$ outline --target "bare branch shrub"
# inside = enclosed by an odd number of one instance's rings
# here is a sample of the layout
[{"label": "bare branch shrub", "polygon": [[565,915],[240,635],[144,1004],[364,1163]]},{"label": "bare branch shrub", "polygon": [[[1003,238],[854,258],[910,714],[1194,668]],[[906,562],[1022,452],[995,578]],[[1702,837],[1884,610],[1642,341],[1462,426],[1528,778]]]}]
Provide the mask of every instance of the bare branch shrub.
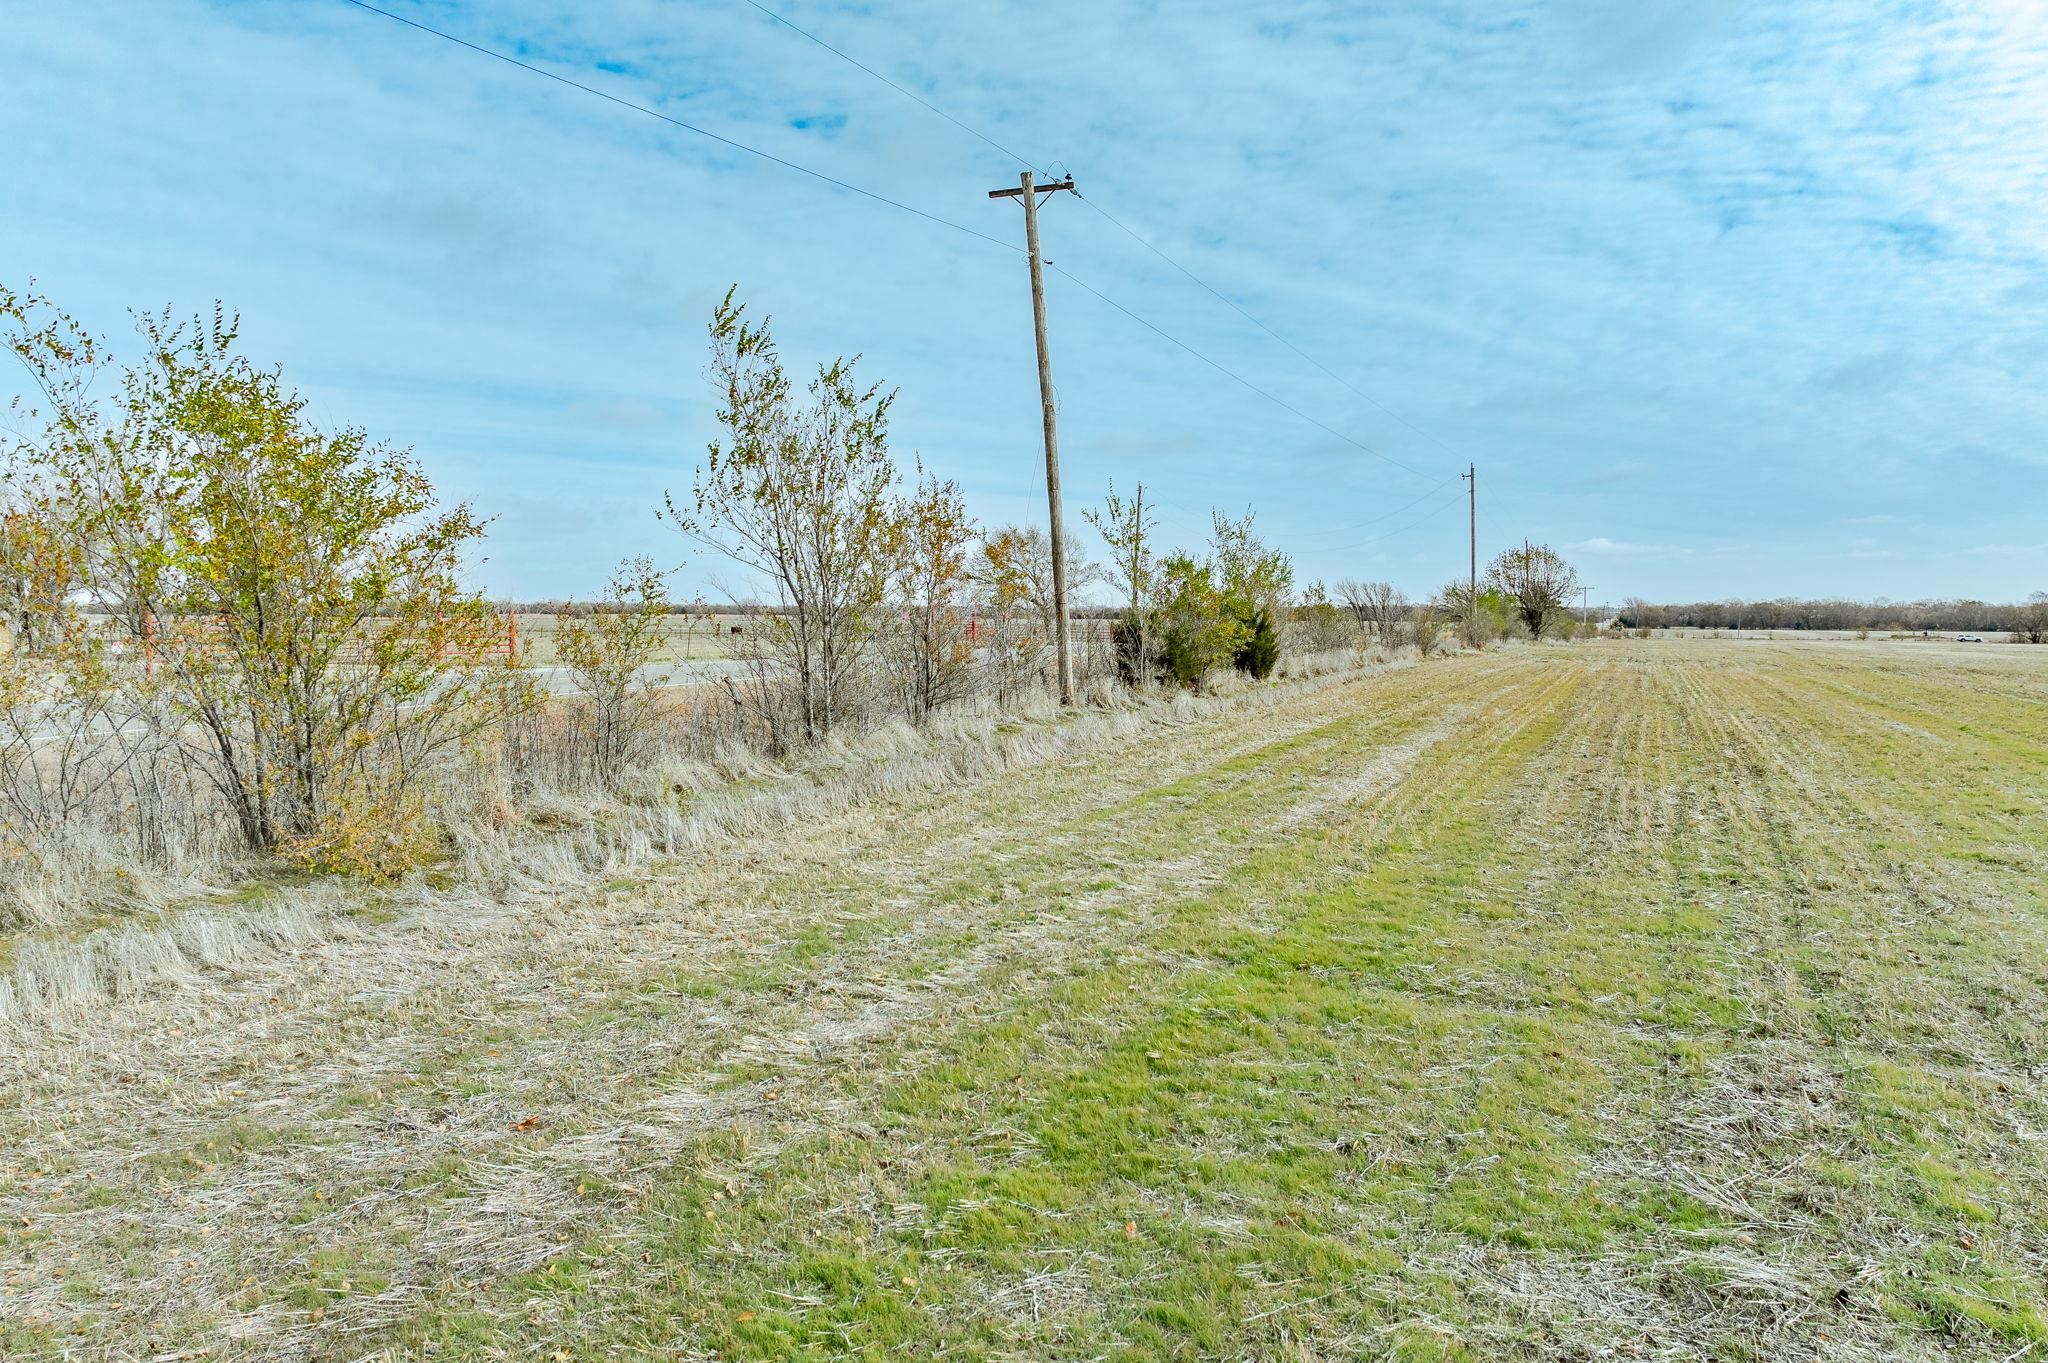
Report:
[{"label": "bare branch shrub", "polygon": [[646,757],[654,713],[654,693],[646,672],[663,645],[668,598],[665,576],[643,555],[625,560],[613,574],[604,608],[582,616],[563,614],[556,627],[556,653],[569,671],[579,694],[573,708],[576,734],[592,776],[602,785],[614,788],[625,772]]},{"label": "bare branch shrub", "polygon": [[668,517],[685,535],[740,565],[775,592],[776,609],[743,638],[762,643],[764,667],[750,690],[752,704],[770,705],[786,690],[793,694],[795,728],[803,740],[817,740],[857,713],[868,686],[863,667],[874,641],[884,600],[894,529],[890,495],[896,471],[888,446],[888,418],[894,395],[854,381],[855,362],[841,358],[820,367],[804,401],[794,394],[766,322],[751,324],[730,290],[713,314],[711,374],[724,396],[718,415],[728,437],[711,443],[688,502],[667,498]]},{"label": "bare branch shrub", "polygon": [[1360,582],[1348,579],[1337,583],[1336,596],[1353,615],[1364,632],[1388,646],[1400,643],[1410,610],[1410,603],[1405,593],[1388,582]]},{"label": "bare branch shrub", "polygon": [[1442,650],[1447,612],[1441,600],[1432,599],[1414,610],[1410,624],[1413,641],[1421,658],[1427,659]]},{"label": "bare branch shrub", "polygon": [[922,722],[941,706],[968,696],[974,683],[973,650],[959,606],[965,585],[973,526],[957,483],[925,475],[912,495],[901,500],[896,511],[896,550],[893,574],[902,622],[891,640],[899,661],[895,670],[904,688],[905,709],[911,720]]},{"label": "bare branch shrub", "polygon": [[2013,630],[2016,639],[2032,644],[2048,644],[2048,593],[2037,592],[2030,595],[2027,601],[2015,610]]}]

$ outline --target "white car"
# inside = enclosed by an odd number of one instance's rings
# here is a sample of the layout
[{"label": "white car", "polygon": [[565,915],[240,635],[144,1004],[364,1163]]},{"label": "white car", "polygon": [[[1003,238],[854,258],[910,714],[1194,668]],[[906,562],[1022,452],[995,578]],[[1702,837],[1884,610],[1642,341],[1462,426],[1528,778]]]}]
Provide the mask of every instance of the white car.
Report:
[{"label": "white car", "polygon": [[1957,636],[1956,642],[1961,643],[1983,643],[1982,637],[1974,634],[1962,634]]}]

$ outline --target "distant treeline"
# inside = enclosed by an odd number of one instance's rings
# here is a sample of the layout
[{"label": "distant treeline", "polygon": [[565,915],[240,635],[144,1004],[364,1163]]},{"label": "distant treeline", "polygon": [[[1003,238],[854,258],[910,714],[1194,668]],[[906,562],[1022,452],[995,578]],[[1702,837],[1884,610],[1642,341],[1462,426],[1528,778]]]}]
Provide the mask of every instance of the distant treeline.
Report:
[{"label": "distant treeline", "polygon": [[[492,604],[500,614],[533,615],[562,615],[584,617],[602,614],[642,613],[645,607],[631,602],[570,600],[516,601],[500,599]],[[740,617],[786,614],[791,608],[756,602],[669,601],[653,613],[702,618],[735,616]],[[1122,611],[1122,607],[1080,604],[1070,606],[1070,617],[1085,619],[1116,619]]]},{"label": "distant treeline", "polygon": [[1625,603],[1616,619],[1623,628],[1681,628],[1781,630],[1995,631],[2028,634],[2048,632],[2048,594],[2036,593],[2025,603],[2000,604],[1971,599],[1939,599],[1905,602],[1783,598],[1761,601],[1726,600],[1677,604],[1655,604],[1634,598]]}]

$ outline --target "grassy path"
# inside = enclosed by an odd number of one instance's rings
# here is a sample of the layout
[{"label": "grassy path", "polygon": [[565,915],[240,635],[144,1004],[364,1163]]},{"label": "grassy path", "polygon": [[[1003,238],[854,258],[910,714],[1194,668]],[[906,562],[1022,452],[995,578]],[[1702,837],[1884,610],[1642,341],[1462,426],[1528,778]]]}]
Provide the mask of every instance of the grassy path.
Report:
[{"label": "grassy path", "polygon": [[1987,1358],[2048,1350],[2048,945],[2048,668],[1896,648],[1692,644],[1514,651],[1294,690],[992,777],[823,814],[789,834],[716,850],[653,876],[456,923],[401,921],[196,989],[153,992],[10,1039],[0,1190],[0,1353],[32,1357],[614,1358]]}]

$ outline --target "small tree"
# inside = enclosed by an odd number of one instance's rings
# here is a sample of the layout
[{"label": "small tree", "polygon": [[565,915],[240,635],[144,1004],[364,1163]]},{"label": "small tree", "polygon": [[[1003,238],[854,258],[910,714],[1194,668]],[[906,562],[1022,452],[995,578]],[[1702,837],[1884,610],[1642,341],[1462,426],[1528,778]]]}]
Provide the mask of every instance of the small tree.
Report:
[{"label": "small tree", "polygon": [[1116,625],[1115,638],[1119,670],[1127,684],[1134,684],[1138,678],[1151,675],[1150,619],[1146,607],[1157,571],[1150,539],[1157,520],[1148,514],[1143,483],[1137,484],[1129,501],[1117,494],[1112,482],[1101,510],[1090,508],[1082,514],[1110,546],[1109,578],[1124,594],[1127,608]]},{"label": "small tree", "polygon": [[1248,613],[1237,616],[1243,630],[1243,638],[1232,658],[1233,666],[1257,680],[1264,680],[1271,676],[1279,661],[1280,641],[1271,613],[1263,607],[1253,607]]},{"label": "small tree", "polygon": [[578,696],[575,708],[592,774],[603,784],[614,787],[626,770],[643,758],[652,736],[656,694],[646,671],[663,646],[669,601],[666,579],[649,558],[642,556],[624,560],[608,585],[606,602],[596,611],[581,614],[566,606],[558,615],[555,651],[576,682]]},{"label": "small tree", "polygon": [[98,340],[77,321],[32,288],[22,293],[0,284],[0,328],[6,347],[29,377],[35,392],[9,399],[10,430],[0,433],[0,622],[16,647],[33,654],[53,648],[66,628],[68,598],[85,574],[84,530],[52,469],[94,437],[97,421],[89,391],[106,363]]},{"label": "small tree", "polygon": [[1289,556],[1265,544],[1253,529],[1254,513],[1247,511],[1241,518],[1233,519],[1218,510],[1212,513],[1212,549],[1216,583],[1224,593],[1276,614],[1284,607],[1295,573]]},{"label": "small tree", "polygon": [[1300,601],[1291,609],[1289,633],[1308,652],[1332,652],[1353,644],[1363,644],[1364,637],[1352,613],[1332,602],[1321,582],[1316,582],[1303,589]]},{"label": "small tree", "polygon": [[1229,600],[1216,581],[1213,562],[1181,552],[1164,556],[1158,567],[1153,634],[1157,641],[1159,663],[1166,677],[1183,687],[1196,688],[1210,672],[1234,661],[1251,636],[1251,625],[1231,610]]},{"label": "small tree", "polygon": [[819,739],[850,714],[861,693],[861,669],[877,632],[896,534],[890,496],[896,472],[888,445],[892,395],[854,380],[856,360],[838,359],[820,367],[801,400],[792,389],[766,322],[751,324],[730,289],[711,319],[712,376],[723,396],[717,415],[728,436],[711,444],[688,501],[666,498],[667,516],[683,533],[769,583],[780,607],[742,637],[765,647],[763,684],[785,676],[793,688],[797,725],[804,739]]},{"label": "small tree", "polygon": [[2014,633],[2016,638],[2031,644],[2048,644],[2048,593],[2037,592],[2030,595],[2026,603],[2017,609],[2014,619]]},{"label": "small tree", "polygon": [[1442,629],[1455,629],[1458,641],[1467,648],[1480,649],[1508,635],[1511,629],[1512,601],[1507,595],[1483,584],[1475,597],[1466,581],[1453,581],[1443,586],[1436,599],[1442,619]]},{"label": "small tree", "polygon": [[[1055,605],[1050,536],[1038,526],[1010,526],[994,528],[983,534],[971,575],[975,580],[998,590],[1007,601],[1028,608],[1037,618],[1043,638],[1050,639],[1055,631]],[[1068,535],[1065,558],[1069,593],[1077,595],[1099,579],[1102,570],[1088,559],[1076,537]]]},{"label": "small tree", "polygon": [[1419,657],[1426,660],[1441,649],[1447,610],[1441,599],[1433,599],[1416,608],[1412,616],[1411,629]]},{"label": "small tree", "polygon": [[484,532],[469,508],[437,509],[432,487],[409,456],[351,429],[325,434],[308,421],[304,398],[236,352],[237,322],[217,309],[212,318],[176,325],[167,315],[140,320],[148,358],[127,370],[110,416],[88,399],[78,365],[97,361],[49,332],[17,325],[11,338],[18,355],[27,350],[52,409],[32,457],[54,500],[69,509],[84,578],[117,604],[133,644],[153,657],[180,712],[205,737],[195,755],[235,815],[251,848],[286,851],[308,862],[389,875],[427,853],[420,780],[436,753],[472,734],[525,697],[487,676],[499,634],[494,614],[459,582],[461,553]]},{"label": "small tree", "polygon": [[1630,597],[1625,601],[1617,618],[1617,625],[1631,631],[1639,638],[1649,638],[1653,629],[1663,625],[1664,609],[1637,597]]},{"label": "small tree", "polygon": [[[1008,688],[1007,674],[1045,670],[1056,625],[1050,536],[1037,526],[996,527],[983,533],[969,575],[984,590],[984,598],[994,615],[997,639],[991,644],[991,656],[998,666],[1000,690]],[[1099,576],[1100,568],[1089,562],[1076,536],[1068,535],[1065,558],[1070,595],[1082,594]]]},{"label": "small tree", "polygon": [[1357,620],[1361,630],[1387,645],[1397,643],[1410,609],[1406,594],[1387,582],[1362,583],[1346,579],[1337,585],[1338,597]]},{"label": "small tree", "polygon": [[1550,547],[1526,545],[1521,550],[1508,550],[1499,555],[1488,568],[1486,583],[1511,601],[1514,614],[1531,638],[1541,640],[1546,629],[1554,624],[1569,598],[1578,591],[1579,581],[1576,571]]},{"label": "small tree", "polygon": [[924,476],[912,496],[900,500],[897,510],[898,534],[894,579],[904,619],[899,638],[907,710],[912,719],[923,719],[940,706],[967,694],[971,686],[973,655],[958,605],[965,582],[973,525],[957,482]]},{"label": "small tree", "polygon": [[56,507],[25,492],[10,471],[4,478],[13,504],[0,511],[0,628],[7,630],[13,645],[30,654],[51,651],[64,629],[69,595],[79,585],[82,563],[75,537]]},{"label": "small tree", "polygon": [[1249,511],[1235,520],[1218,511],[1212,513],[1212,572],[1221,597],[1221,613],[1233,636],[1229,659],[1238,670],[1261,680],[1270,675],[1278,661],[1279,639],[1274,619],[1284,611],[1294,572],[1289,556],[1266,545],[1253,529],[1254,514]]}]

